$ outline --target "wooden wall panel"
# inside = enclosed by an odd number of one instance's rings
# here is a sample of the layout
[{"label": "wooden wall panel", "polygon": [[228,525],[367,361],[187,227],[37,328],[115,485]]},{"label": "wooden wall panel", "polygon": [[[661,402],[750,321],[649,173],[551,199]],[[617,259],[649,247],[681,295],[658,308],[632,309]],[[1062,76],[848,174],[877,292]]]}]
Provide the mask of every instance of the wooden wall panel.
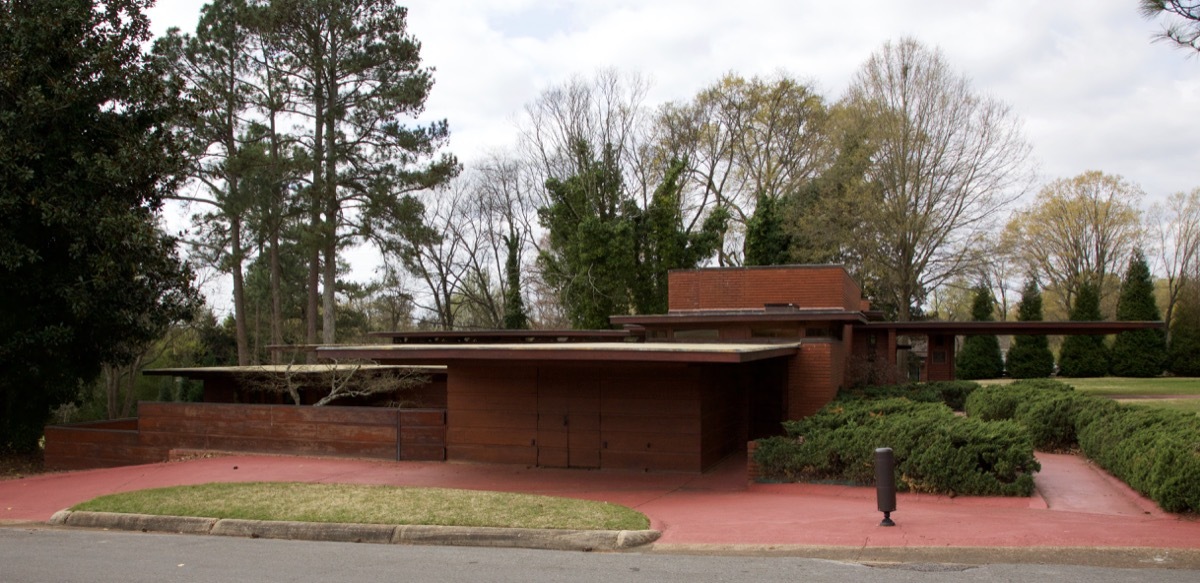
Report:
[{"label": "wooden wall panel", "polygon": [[[172,448],[257,453],[275,453],[394,459],[445,460],[445,412],[441,410],[407,410],[373,407],[301,407],[286,405],[250,405],[195,403],[148,403],[140,403],[136,431],[77,426],[47,427],[47,465],[58,470],[164,461]],[[129,422],[112,426],[130,426]]]}]

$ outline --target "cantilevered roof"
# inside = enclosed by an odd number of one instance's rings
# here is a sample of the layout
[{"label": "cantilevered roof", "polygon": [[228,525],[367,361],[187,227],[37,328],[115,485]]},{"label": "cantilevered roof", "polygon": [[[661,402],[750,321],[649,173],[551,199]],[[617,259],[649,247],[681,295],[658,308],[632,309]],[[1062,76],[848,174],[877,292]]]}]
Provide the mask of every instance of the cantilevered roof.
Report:
[{"label": "cantilevered roof", "polygon": [[364,372],[409,371],[424,374],[445,373],[445,366],[390,365],[370,364],[335,363],[319,364],[261,365],[214,367],[161,368],[144,370],[143,375],[162,376],[173,376],[197,379],[260,374],[290,374],[305,375],[358,371]]},{"label": "cantilevered roof", "polygon": [[424,331],[378,332],[370,333],[370,336],[390,338],[394,344],[415,343],[421,344],[440,343],[504,343],[527,342],[556,342],[621,341],[638,337],[629,330],[490,330],[460,331]]},{"label": "cantilevered roof", "polygon": [[794,355],[801,343],[750,343],[601,342],[595,343],[455,344],[416,344],[341,346],[331,346],[318,349],[318,355],[323,358],[361,358],[387,362],[406,362],[439,363],[468,360],[524,361],[602,361],[625,362],[740,363]]},{"label": "cantilevered roof", "polygon": [[1161,321],[1046,321],[1024,322],[982,322],[922,321],[920,322],[871,322],[864,325],[865,329],[895,329],[897,334],[942,334],[965,335],[1104,335],[1143,329],[1162,329],[1167,326]]},{"label": "cantilevered roof", "polygon": [[867,319],[863,312],[834,309],[802,309],[691,310],[681,310],[663,314],[620,316],[610,316],[610,321],[615,324],[626,325],[659,325],[741,323],[826,321],[841,321],[853,323],[865,323]]}]

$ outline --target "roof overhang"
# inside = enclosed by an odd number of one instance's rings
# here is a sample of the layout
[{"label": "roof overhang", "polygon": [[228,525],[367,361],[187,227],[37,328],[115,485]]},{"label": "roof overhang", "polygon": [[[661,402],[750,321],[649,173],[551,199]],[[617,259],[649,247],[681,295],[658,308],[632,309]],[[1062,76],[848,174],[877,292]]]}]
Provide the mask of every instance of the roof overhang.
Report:
[{"label": "roof overhang", "polygon": [[240,366],[165,368],[143,370],[142,374],[153,376],[170,376],[202,380],[216,378],[257,375],[270,375],[293,374],[298,376],[326,374],[337,372],[360,372],[364,373],[402,371],[424,374],[432,374],[445,373],[445,366],[427,366],[376,364],[329,363],[325,364],[261,365]]},{"label": "roof overhang", "polygon": [[573,361],[707,363],[741,363],[795,355],[801,343],[760,344],[744,343],[678,343],[668,342],[624,343],[603,342],[597,343],[506,344],[459,344],[331,346],[318,349],[318,355],[323,358],[335,359],[342,358],[369,359],[387,363],[446,363],[460,361]]},{"label": "roof overhang", "polygon": [[1107,335],[1128,331],[1148,329],[1166,329],[1166,324],[1161,321],[1045,321],[1023,322],[978,322],[925,321],[921,322],[868,322],[861,327],[870,330],[893,330],[900,335],[910,334],[975,335]]},{"label": "roof overhang", "polygon": [[648,326],[707,324],[742,323],[748,324],[790,322],[840,322],[856,324],[866,323],[867,319],[863,313],[841,310],[817,310],[807,309],[791,310],[703,310],[671,312],[667,314],[620,316],[609,316],[612,324]]}]

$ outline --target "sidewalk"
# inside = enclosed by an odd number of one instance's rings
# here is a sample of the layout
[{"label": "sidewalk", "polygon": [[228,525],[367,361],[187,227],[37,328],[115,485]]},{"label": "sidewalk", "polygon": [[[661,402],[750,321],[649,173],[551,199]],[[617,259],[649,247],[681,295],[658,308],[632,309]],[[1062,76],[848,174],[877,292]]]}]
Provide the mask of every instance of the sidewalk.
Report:
[{"label": "sidewalk", "polygon": [[704,475],[565,470],[433,462],[394,462],[262,456],[235,456],[47,475],[0,482],[0,523],[14,524],[46,522],[54,512],[99,495],[154,487],[212,482],[261,481],[333,482],[459,488],[524,492],[608,501],[630,506],[646,514],[663,536],[654,546],[655,550],[754,549],[765,550],[802,547],[839,547],[851,549],[880,549],[953,547],[1054,549],[1064,547],[1146,548],[1200,551],[1200,520],[1163,513],[1151,503],[1078,457],[1039,454],[1044,469],[1037,480],[1040,495],[1029,498],[986,498],[899,494],[894,528],[880,527],[873,489],[831,485],[797,484],[746,484],[744,457],[735,456]]}]

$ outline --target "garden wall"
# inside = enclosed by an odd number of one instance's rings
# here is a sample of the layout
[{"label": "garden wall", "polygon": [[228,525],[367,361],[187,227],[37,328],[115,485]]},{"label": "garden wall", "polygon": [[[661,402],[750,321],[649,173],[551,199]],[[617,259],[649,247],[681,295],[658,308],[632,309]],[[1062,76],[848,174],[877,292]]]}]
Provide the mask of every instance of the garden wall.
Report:
[{"label": "garden wall", "polygon": [[445,460],[445,409],[405,409],[374,407],[309,407],[305,406],[143,402],[139,404],[139,418],[133,419],[46,428],[46,465],[48,469],[66,470],[127,465],[165,461],[173,450],[179,449],[255,453],[270,453],[398,460]]}]

